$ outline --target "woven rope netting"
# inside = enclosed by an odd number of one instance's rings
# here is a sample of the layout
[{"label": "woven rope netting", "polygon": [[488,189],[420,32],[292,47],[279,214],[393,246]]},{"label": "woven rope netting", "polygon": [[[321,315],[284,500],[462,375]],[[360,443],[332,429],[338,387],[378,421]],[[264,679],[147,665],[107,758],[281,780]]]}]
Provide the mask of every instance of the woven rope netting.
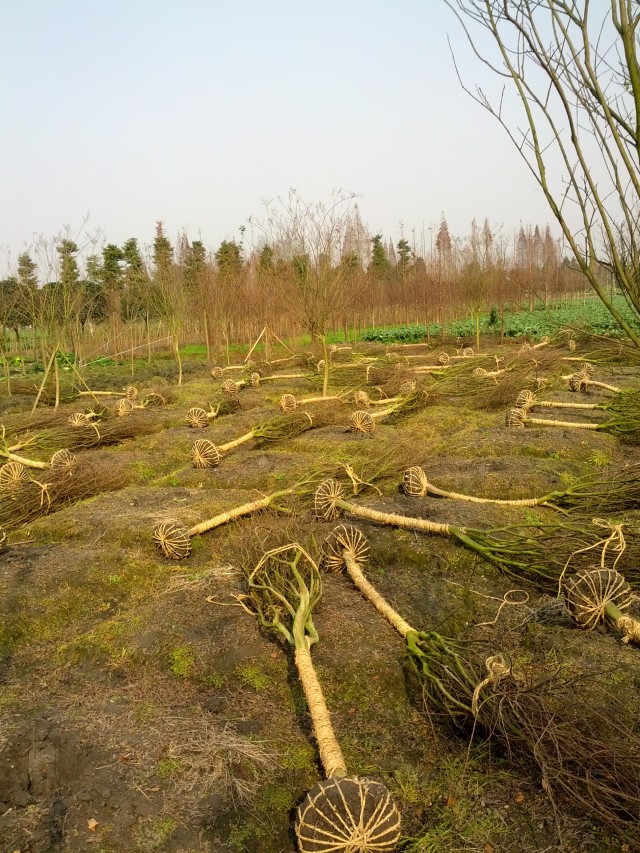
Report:
[{"label": "woven rope netting", "polygon": [[347,777],[341,779],[331,778],[320,782],[310,790],[299,808],[295,827],[299,848],[302,853],[366,853],[377,851],[391,851],[395,849],[400,835],[400,815],[387,788],[381,783],[367,778]]},{"label": "woven rope netting", "polygon": [[290,543],[265,553],[248,578],[250,600],[263,626],[272,630],[294,648],[296,666],[306,699],[326,778],[311,789],[298,809],[295,829],[300,853],[370,853],[394,850],[400,836],[400,815],[386,787],[381,783],[373,780],[348,776],[344,758],[333,729],[329,712],[311,658],[311,647],[319,640],[312,618],[314,608],[321,596],[322,586],[317,565],[305,549],[297,543]]}]

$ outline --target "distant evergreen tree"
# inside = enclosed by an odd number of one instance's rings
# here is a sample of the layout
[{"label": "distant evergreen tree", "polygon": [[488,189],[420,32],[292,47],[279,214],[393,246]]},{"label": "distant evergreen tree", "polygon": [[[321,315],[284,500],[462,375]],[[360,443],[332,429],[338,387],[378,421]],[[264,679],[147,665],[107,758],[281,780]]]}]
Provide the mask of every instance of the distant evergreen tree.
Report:
[{"label": "distant evergreen tree", "polygon": [[371,261],[369,267],[369,272],[375,279],[382,280],[388,278],[391,267],[385,248],[383,244],[383,239],[381,234],[377,234],[371,238],[372,250]]},{"label": "distant evergreen tree", "polygon": [[395,251],[392,240],[390,238],[387,245],[387,256],[389,263],[392,268],[395,268],[397,260]]},{"label": "distant evergreen tree", "polygon": [[149,280],[143,259],[136,238],[130,238],[123,244],[122,251],[124,264],[123,277],[124,291],[122,305],[122,314],[125,319],[130,320],[145,317],[150,307]]},{"label": "distant evergreen tree", "polygon": [[184,278],[185,286],[188,290],[193,291],[201,285],[203,275],[206,270],[206,250],[201,240],[194,240],[191,245],[186,247],[184,262]]},{"label": "distant evergreen tree", "polygon": [[156,224],[156,235],[153,245],[153,255],[156,277],[161,278],[168,276],[173,262],[173,248],[164,231],[163,222],[159,221]]},{"label": "distant evergreen tree", "polygon": [[224,278],[229,279],[239,276],[243,268],[243,262],[242,249],[233,241],[224,240],[214,255],[219,275]]},{"label": "distant evergreen tree", "polygon": [[410,245],[406,239],[402,238],[398,242],[396,246],[397,250],[397,271],[400,278],[403,278],[407,275],[411,268],[413,260],[413,254]]}]

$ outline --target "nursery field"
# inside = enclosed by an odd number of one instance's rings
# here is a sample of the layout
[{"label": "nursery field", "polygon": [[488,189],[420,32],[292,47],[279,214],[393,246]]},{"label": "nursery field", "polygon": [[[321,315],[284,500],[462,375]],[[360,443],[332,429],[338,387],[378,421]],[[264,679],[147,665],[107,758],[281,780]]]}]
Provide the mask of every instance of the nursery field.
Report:
[{"label": "nursery field", "polygon": [[[59,408],[50,384],[31,413],[41,378],[17,377],[1,403],[0,544],[0,853],[132,853],[271,853],[398,850],[407,853],[609,853],[640,850],[640,541],[640,355],[618,341],[527,343],[483,339],[480,352],[440,344],[333,346],[327,396],[317,353],[280,351],[269,361],[214,366],[197,357],[185,358],[181,387],[168,360],[141,367],[95,365],[81,374],[60,371]],[[380,784],[339,782],[344,774]]]}]

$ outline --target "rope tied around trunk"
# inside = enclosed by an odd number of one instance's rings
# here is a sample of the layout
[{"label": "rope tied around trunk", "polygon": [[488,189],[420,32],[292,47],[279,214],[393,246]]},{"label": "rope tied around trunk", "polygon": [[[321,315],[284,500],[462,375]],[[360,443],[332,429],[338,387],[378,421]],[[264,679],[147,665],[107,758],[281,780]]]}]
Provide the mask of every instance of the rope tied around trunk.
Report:
[{"label": "rope tied around trunk", "polygon": [[612,569],[615,569],[626,548],[626,543],[623,531],[623,523],[617,524],[601,518],[593,518],[592,523],[594,526],[610,530],[610,535],[585,548],[579,549],[571,553],[564,566],[559,578],[558,587],[558,595],[562,594],[562,586],[565,574],[573,557],[579,554],[584,553],[602,546],[602,550],[600,560],[600,568],[606,568],[605,563],[607,551],[610,547],[612,552],[617,554],[613,562]]},{"label": "rope tied around trunk", "polygon": [[481,691],[488,685],[496,685],[502,680],[511,674],[511,666],[506,663],[502,654],[501,654],[486,657],[485,664],[488,673],[486,677],[478,683],[473,693],[471,709],[473,716],[477,718],[479,707],[479,699]]},{"label": "rope tied around trunk", "polygon": [[640,645],[640,622],[632,617],[627,615],[623,615],[618,619],[617,624],[618,629],[623,633],[622,642],[626,644],[635,643]]}]

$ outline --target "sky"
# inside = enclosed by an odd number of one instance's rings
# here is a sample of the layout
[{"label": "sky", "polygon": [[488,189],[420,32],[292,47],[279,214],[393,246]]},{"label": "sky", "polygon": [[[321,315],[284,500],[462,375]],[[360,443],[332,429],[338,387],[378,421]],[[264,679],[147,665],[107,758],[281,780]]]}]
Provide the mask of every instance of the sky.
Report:
[{"label": "sky", "polygon": [[541,192],[499,125],[460,88],[447,40],[451,38],[462,73],[471,84],[484,81],[452,12],[438,0],[136,0],[0,0],[0,274],[15,267],[17,255],[40,237],[51,241],[64,230],[118,244],[133,236],[150,245],[159,219],[171,239],[181,232],[215,250],[223,239],[240,239],[239,228],[264,214],[264,201],[286,196],[292,187],[307,201],[328,201],[336,189],[357,193],[361,218],[373,234],[427,241],[445,214],[452,235],[466,237],[473,217],[511,234],[522,224],[544,225],[552,219]]}]

